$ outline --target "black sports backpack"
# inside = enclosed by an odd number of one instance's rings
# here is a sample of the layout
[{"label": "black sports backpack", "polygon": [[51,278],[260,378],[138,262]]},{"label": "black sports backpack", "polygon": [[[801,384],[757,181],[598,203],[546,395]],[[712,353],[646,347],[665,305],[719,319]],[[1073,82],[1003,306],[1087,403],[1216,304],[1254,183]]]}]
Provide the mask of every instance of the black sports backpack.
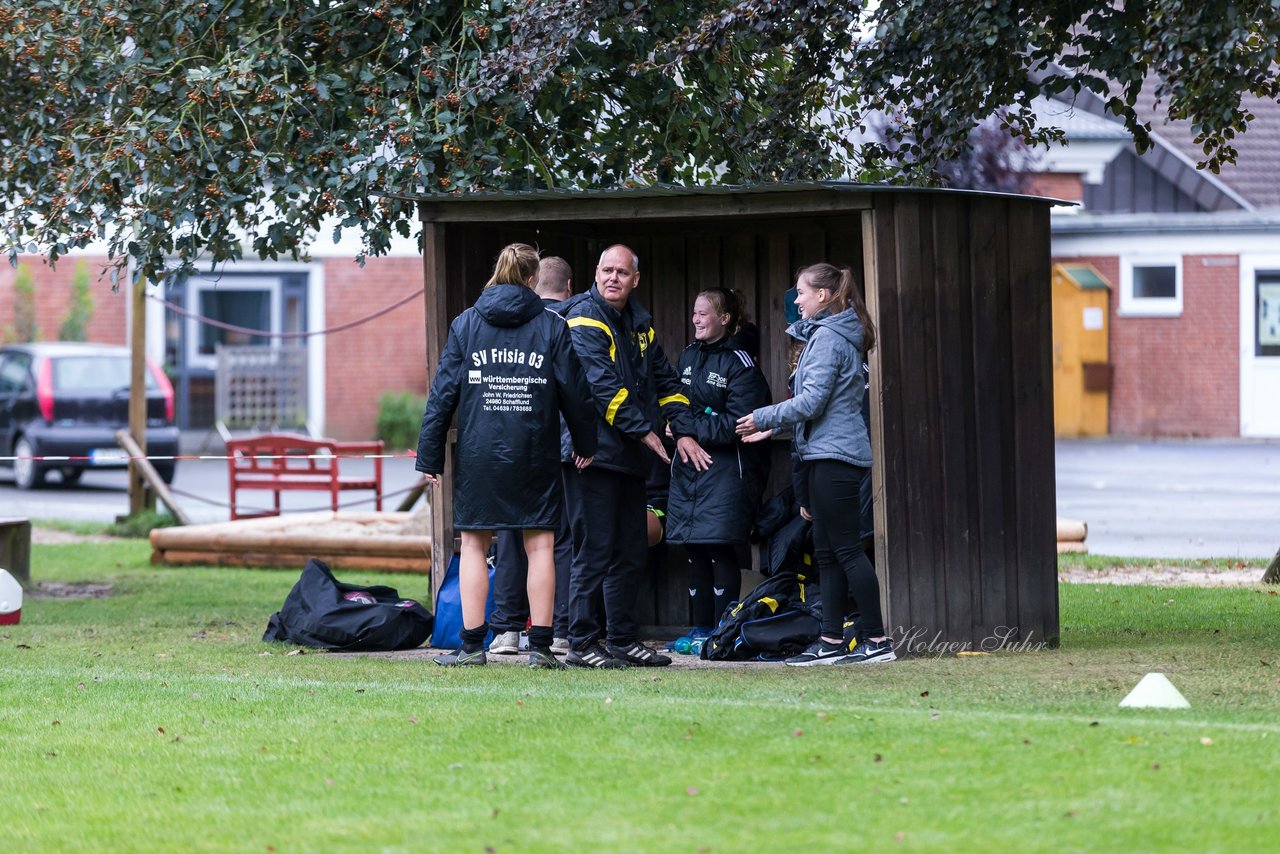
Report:
[{"label": "black sports backpack", "polygon": [[323,561],[312,558],[307,563],[299,579],[286,598],[281,610],[271,616],[263,640],[283,642],[335,651],[385,651],[409,649],[420,646],[432,633],[433,615],[415,600],[401,598],[396,589],[384,586],[359,586],[338,581]]},{"label": "black sports backpack", "polygon": [[707,660],[773,660],[800,652],[817,638],[821,629],[821,604],[819,588],[807,582],[804,575],[793,572],[781,572],[768,578],[727,611],[720,624],[704,643],[700,657]]}]

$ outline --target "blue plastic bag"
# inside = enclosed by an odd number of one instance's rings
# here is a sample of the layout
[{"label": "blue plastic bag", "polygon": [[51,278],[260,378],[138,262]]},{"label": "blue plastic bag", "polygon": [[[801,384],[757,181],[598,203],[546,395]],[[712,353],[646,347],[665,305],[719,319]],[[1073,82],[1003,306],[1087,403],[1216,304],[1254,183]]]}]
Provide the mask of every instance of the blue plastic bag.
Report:
[{"label": "blue plastic bag", "polygon": [[[455,554],[450,560],[445,577],[438,593],[435,605],[435,622],[430,646],[441,649],[454,649],[461,645],[460,632],[463,626],[460,596],[459,556]],[[489,577],[489,590],[485,608],[485,618],[488,619],[494,609],[493,592],[494,567],[491,562],[488,567]],[[484,643],[486,650],[492,639],[494,634],[490,631],[486,636]]]}]

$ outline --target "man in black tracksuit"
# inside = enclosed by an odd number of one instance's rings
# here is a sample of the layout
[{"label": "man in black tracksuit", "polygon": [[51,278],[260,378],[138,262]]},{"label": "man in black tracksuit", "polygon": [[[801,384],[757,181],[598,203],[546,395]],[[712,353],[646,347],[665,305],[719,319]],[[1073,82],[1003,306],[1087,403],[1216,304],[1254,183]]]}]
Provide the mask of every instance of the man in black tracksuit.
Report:
[{"label": "man in black tracksuit", "polygon": [[[679,378],[656,341],[650,313],[629,296],[639,282],[638,257],[626,246],[616,245],[603,252],[597,269],[594,287],[563,304],[561,310],[567,320],[575,350],[583,366],[598,414],[598,451],[590,468],[567,474],[565,488],[575,547],[570,583],[570,650],[565,663],[582,667],[663,666],[671,660],[639,643],[633,612],[641,575],[646,564],[647,536],[645,476],[650,452],[669,463],[654,420],[655,407],[670,426],[681,458],[704,470],[711,458],[694,440],[688,401]],[[602,588],[606,623],[605,643],[592,601]]]}]

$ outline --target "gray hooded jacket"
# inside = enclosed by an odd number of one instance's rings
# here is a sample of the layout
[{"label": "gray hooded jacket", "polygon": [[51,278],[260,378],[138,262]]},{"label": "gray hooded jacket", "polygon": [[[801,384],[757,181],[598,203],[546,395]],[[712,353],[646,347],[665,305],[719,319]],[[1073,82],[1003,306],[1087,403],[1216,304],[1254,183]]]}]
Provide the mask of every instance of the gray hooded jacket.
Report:
[{"label": "gray hooded jacket", "polygon": [[854,309],[850,309],[813,320],[800,320],[788,329],[789,335],[807,341],[793,377],[793,397],[779,403],[753,410],[755,422],[761,430],[794,426],[794,450],[801,461],[833,459],[868,468],[872,460],[868,426],[861,412],[866,380],[863,371],[863,327]]}]

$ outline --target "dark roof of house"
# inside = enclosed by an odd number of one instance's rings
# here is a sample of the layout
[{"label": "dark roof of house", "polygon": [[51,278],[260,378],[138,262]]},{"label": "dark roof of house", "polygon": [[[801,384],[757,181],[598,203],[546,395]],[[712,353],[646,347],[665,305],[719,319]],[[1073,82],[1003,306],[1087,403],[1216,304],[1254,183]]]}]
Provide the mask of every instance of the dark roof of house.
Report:
[{"label": "dark roof of house", "polygon": [[[1235,137],[1234,146],[1238,152],[1237,162],[1223,168],[1218,175],[1195,167],[1205,154],[1193,141],[1196,135],[1187,120],[1168,121],[1166,110],[1155,101],[1156,79],[1150,78],[1146,82],[1136,104],[1137,114],[1151,125],[1155,146],[1142,157],[1142,161],[1191,198],[1204,210],[1263,209],[1280,207],[1280,103],[1246,95],[1241,103],[1255,115],[1246,132]],[[1059,95],[1054,99],[1123,127],[1106,108],[1104,99],[1086,89],[1073,95]],[[1113,87],[1114,94],[1121,94],[1119,87]],[[1043,75],[1032,73],[1033,80]]]},{"label": "dark roof of house", "polygon": [[[1239,154],[1236,163],[1225,166],[1217,177],[1256,208],[1280,208],[1280,102],[1245,95],[1241,105],[1256,116],[1245,131],[1232,141]],[[1157,105],[1155,93],[1156,82],[1151,78],[1145,84],[1136,105],[1139,116],[1150,123],[1153,132],[1183,155],[1198,163],[1204,159],[1204,152],[1193,141],[1196,135],[1188,120],[1167,121],[1165,105]]]}]

